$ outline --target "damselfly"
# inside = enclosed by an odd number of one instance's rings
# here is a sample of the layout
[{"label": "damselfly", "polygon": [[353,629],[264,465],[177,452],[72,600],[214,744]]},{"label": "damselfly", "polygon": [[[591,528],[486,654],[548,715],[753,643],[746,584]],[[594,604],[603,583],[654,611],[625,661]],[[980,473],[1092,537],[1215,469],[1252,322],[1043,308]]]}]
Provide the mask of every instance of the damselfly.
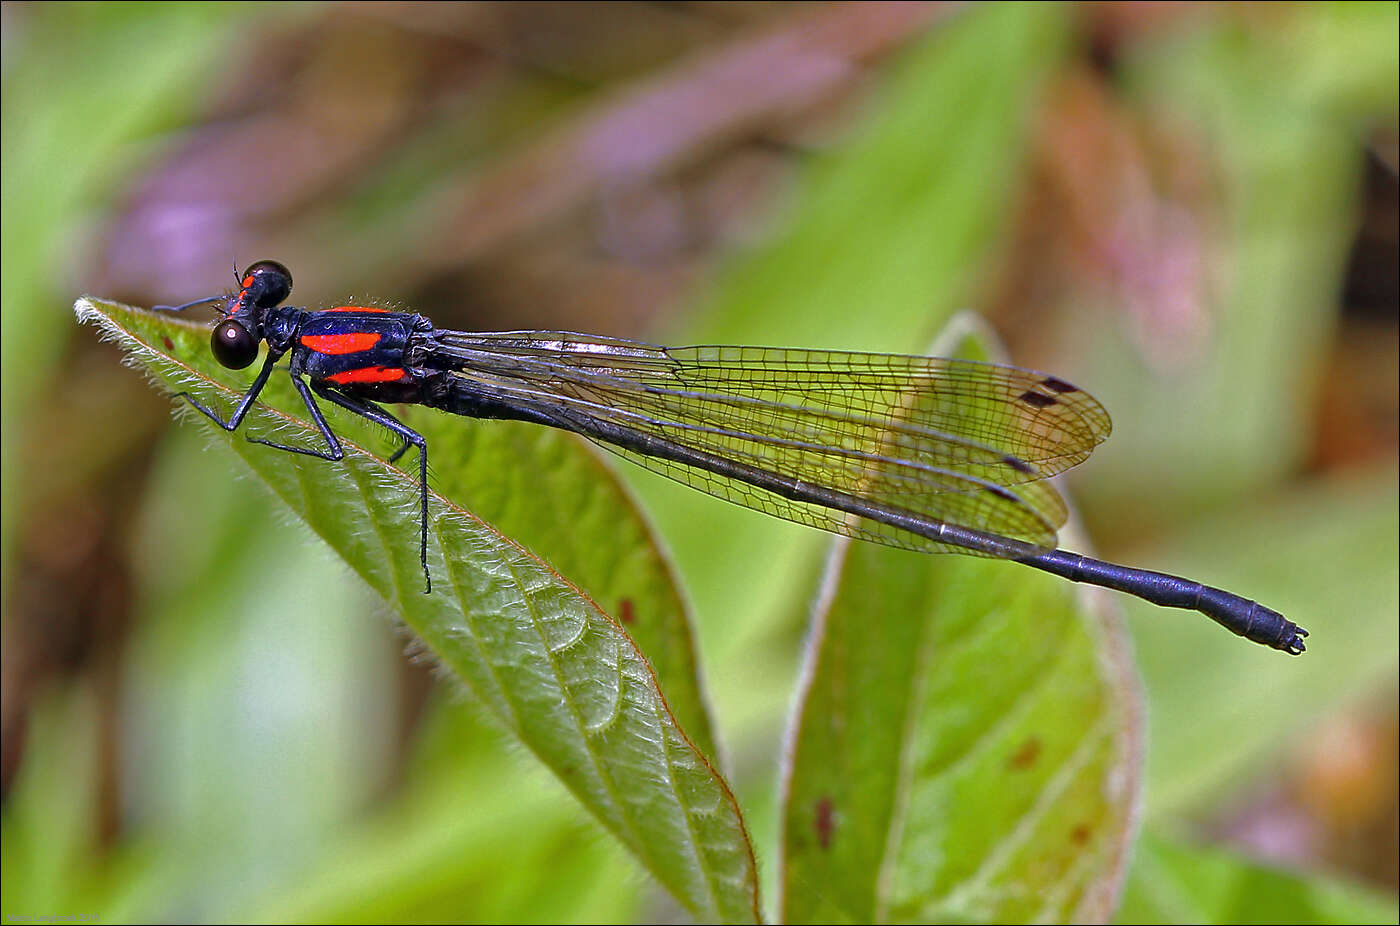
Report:
[{"label": "damselfly", "polygon": [[387,429],[404,442],[388,459],[395,463],[411,446],[419,448],[420,558],[429,592],[427,441],[377,403],[419,404],[475,418],[519,419],[574,432],[651,470],[720,498],[788,520],[860,539],[923,552],[958,552],[1009,559],[1070,579],[1122,591],[1162,606],[1198,610],[1238,635],[1294,655],[1302,653],[1307,632],[1269,608],[1229,592],[1179,577],[1122,566],[1057,549],[1057,530],[1067,519],[1066,505],[1048,479],[1084,460],[1110,434],[1110,418],[1095,398],[1057,377],[1009,366],[931,357],[734,346],[661,347],[634,341],[555,331],[465,332],[438,329],[424,316],[362,305],[315,311],[281,305],[291,294],[289,270],[275,261],[259,261],[241,274],[237,291],[160,309],[175,311],[212,302],[221,316],[212,333],[213,356],[228,369],[249,367],[266,341],[268,353],[253,383],[226,420],[185,392],[188,402],[228,432],[237,430],[280,359],[289,354],[289,374],[325,444],[324,450],[249,439],[286,451],[339,461],[345,453],[317,403],[316,395]]}]

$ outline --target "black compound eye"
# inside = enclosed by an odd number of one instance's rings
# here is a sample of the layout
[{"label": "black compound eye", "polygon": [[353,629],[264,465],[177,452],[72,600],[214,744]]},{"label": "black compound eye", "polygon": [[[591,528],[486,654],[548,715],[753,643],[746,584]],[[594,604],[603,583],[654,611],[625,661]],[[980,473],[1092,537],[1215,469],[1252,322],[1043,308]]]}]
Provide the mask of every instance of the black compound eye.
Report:
[{"label": "black compound eye", "polygon": [[225,320],[216,325],[211,336],[211,350],[220,364],[230,369],[241,369],[250,365],[257,358],[259,341],[239,321]]},{"label": "black compound eye", "polygon": [[244,289],[251,291],[253,304],[263,308],[273,308],[289,297],[292,287],[292,278],[288,269],[281,263],[271,260],[262,260],[251,265],[245,270],[242,278]]}]

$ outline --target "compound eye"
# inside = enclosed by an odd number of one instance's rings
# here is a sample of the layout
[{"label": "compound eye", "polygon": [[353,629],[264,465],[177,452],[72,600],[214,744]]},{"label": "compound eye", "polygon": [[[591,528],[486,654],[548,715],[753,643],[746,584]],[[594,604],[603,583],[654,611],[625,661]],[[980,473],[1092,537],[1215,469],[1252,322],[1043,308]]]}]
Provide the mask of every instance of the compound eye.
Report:
[{"label": "compound eye", "polygon": [[257,358],[259,341],[239,322],[232,320],[225,320],[216,325],[211,336],[211,349],[218,362],[226,368],[237,370],[248,366]]},{"label": "compound eye", "polygon": [[251,265],[245,270],[242,279],[250,282],[245,286],[245,290],[252,289],[254,297],[253,303],[262,308],[273,308],[289,297],[292,287],[292,278],[288,269],[280,262],[269,260],[262,260]]}]

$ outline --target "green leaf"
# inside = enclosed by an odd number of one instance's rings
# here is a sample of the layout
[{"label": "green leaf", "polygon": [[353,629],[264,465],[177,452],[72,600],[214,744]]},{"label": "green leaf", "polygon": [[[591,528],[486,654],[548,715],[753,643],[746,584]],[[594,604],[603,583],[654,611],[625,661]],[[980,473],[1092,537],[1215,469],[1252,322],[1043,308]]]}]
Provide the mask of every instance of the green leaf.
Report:
[{"label": "green leaf", "polygon": [[479,425],[426,409],[413,409],[412,424],[425,433],[432,428],[431,459],[439,484],[446,486],[478,517],[543,557],[560,574],[583,589],[602,609],[616,618],[649,660],[673,713],[692,741],[713,761],[718,751],[700,681],[689,612],[672,567],[641,512],[601,449],[571,436],[526,422],[486,422]]},{"label": "green leaf", "polygon": [[1395,897],[1315,874],[1296,874],[1243,859],[1232,852],[1193,846],[1149,832],[1139,843],[1127,888],[1115,922],[1141,924],[1174,923],[1394,923],[1398,919]]},{"label": "green leaf", "polygon": [[[837,543],[808,653],[807,678],[792,743],[784,823],[783,910],[787,922],[1069,921],[1102,920],[1112,908],[1125,871],[1141,777],[1139,692],[1118,627],[1104,616],[1103,597],[1011,563],[956,556],[927,556],[866,544]],[[978,355],[974,348],[936,353]]]},{"label": "green leaf", "polygon": [[[499,721],[525,744],[688,910],[705,920],[752,921],[759,916],[755,864],[738,806],[723,779],[692,741],[663,696],[656,674],[633,640],[595,601],[546,562],[439,492],[432,492],[430,562],[438,590],[424,596],[418,556],[417,476],[389,465],[367,446],[393,449],[394,443],[357,420],[330,412],[347,454],[339,463],[272,450],[214,428],[200,416],[190,416],[229,446],[375,590],[385,598],[436,658],[469,688]],[[74,306],[80,320],[95,324],[163,387],[189,391],[207,405],[228,409],[243,389],[229,386],[207,350],[208,328],[118,305],[83,298]],[[298,446],[315,446],[319,439],[284,376],[275,377],[240,430]],[[620,493],[604,519],[584,520],[575,534],[555,509],[546,509],[561,537],[582,547],[646,537],[645,526],[623,523],[635,514]],[[472,424],[440,414],[413,417],[432,451],[454,442],[450,430]],[[439,485],[452,485],[475,461],[450,453],[432,457]],[[531,491],[548,498],[550,477],[538,471]],[[528,459],[492,460],[487,464],[528,467]],[[660,618],[633,605],[637,624]],[[684,685],[687,679],[673,670],[665,682]],[[655,592],[635,588],[628,591],[639,601]]]}]

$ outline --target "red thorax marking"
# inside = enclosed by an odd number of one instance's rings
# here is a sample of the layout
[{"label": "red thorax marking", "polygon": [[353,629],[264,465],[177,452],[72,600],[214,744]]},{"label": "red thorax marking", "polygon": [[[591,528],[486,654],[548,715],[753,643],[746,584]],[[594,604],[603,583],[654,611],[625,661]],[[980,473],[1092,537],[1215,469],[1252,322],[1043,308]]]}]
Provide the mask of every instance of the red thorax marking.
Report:
[{"label": "red thorax marking", "polygon": [[324,354],[333,355],[350,354],[368,350],[381,340],[381,334],[370,332],[354,332],[353,333],[322,335],[304,335],[300,337],[300,343],[313,351]]},{"label": "red thorax marking", "polygon": [[350,306],[340,306],[322,310],[328,312],[353,312],[376,313],[386,313],[390,311],[384,308],[376,307]]},{"label": "red thorax marking", "polygon": [[402,379],[405,375],[405,371],[401,368],[389,368],[376,366],[357,369],[334,374],[325,379],[338,384],[394,382]]},{"label": "red thorax marking", "polygon": [[228,314],[238,314],[246,308],[246,302],[248,289],[252,284],[254,277],[251,275],[246,275],[241,282],[241,288],[236,298],[235,306]]}]

